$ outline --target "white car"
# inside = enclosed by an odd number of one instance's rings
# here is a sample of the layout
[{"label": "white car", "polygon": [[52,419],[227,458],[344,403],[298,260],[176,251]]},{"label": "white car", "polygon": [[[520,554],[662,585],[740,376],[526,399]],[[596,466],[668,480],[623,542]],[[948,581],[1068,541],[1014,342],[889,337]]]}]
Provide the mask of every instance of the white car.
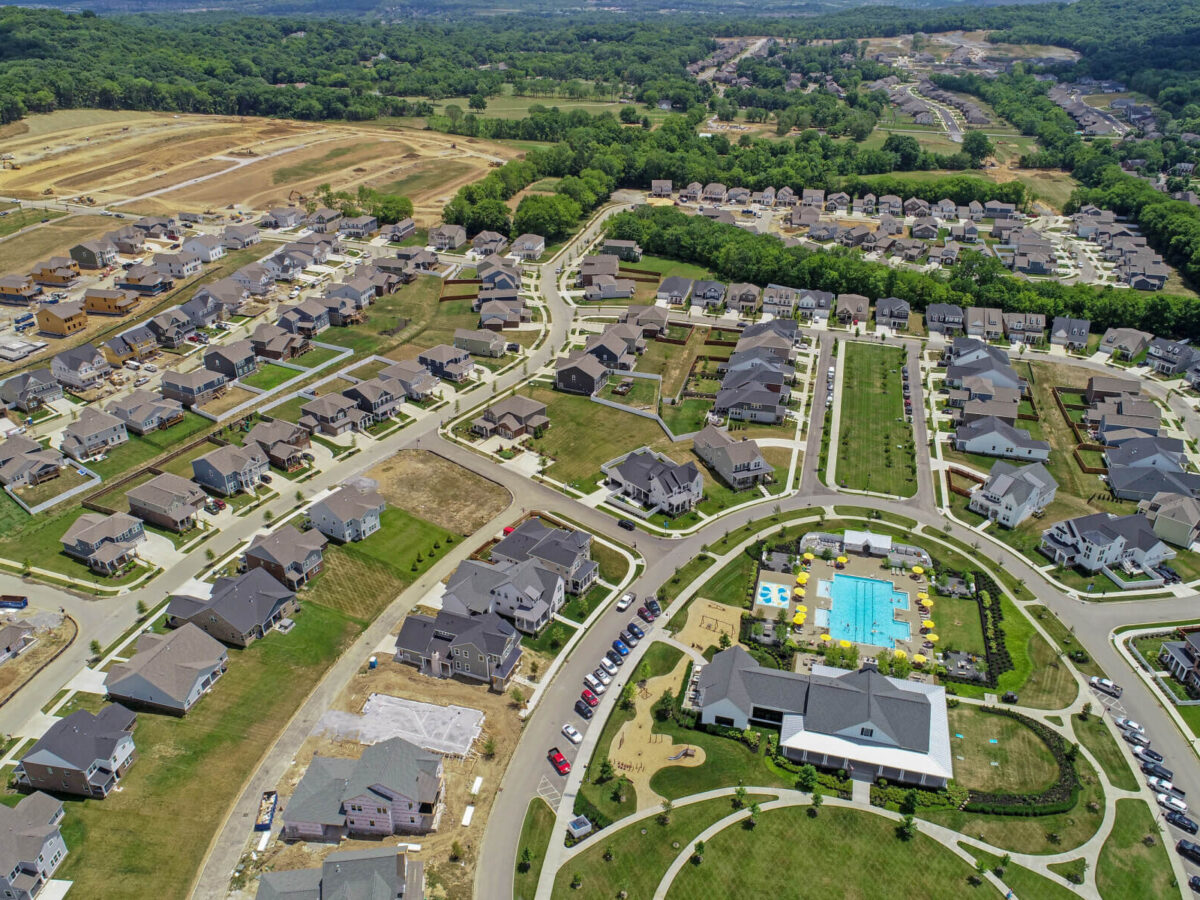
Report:
[{"label": "white car", "polygon": [[1142,725],[1135,721],[1126,717],[1117,717],[1112,721],[1120,728],[1130,731],[1135,731],[1143,734],[1145,730]]},{"label": "white car", "polygon": [[612,676],[603,669],[598,667],[593,671],[593,675],[603,684],[606,686],[612,683]]},{"label": "white car", "polygon": [[1089,680],[1090,686],[1095,689],[1119,698],[1123,689],[1107,678],[1101,678],[1093,675]]},{"label": "white car", "polygon": [[586,686],[598,696],[604,693],[606,689],[605,685],[591,673],[586,673],[583,680]]},{"label": "white car", "polygon": [[600,667],[611,676],[615,676],[618,671],[617,666],[608,659],[606,658],[601,658],[600,663]]},{"label": "white car", "polygon": [[634,603],[636,598],[634,593],[630,592],[626,592],[619,600],[616,606],[617,610],[622,612],[626,610]]},{"label": "white car", "polygon": [[142,366],[144,371],[153,373],[158,371],[157,366],[153,364],[147,363]]},{"label": "white car", "polygon": [[1186,813],[1188,809],[1187,804],[1182,800],[1164,793],[1159,793],[1155,796],[1159,806],[1169,811],[1174,811]]},{"label": "white car", "polygon": [[563,725],[561,730],[563,735],[573,744],[580,744],[583,738],[582,734],[570,724],[568,723]]}]

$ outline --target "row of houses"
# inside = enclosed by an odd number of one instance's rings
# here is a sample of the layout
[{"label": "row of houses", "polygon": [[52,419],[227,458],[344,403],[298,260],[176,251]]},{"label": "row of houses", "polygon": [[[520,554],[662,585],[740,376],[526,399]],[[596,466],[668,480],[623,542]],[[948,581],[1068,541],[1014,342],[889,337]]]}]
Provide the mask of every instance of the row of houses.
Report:
[{"label": "row of houses", "polygon": [[1113,213],[1090,204],[1081,208],[1072,218],[1072,231],[1076,236],[1092,241],[1101,248],[1103,258],[1114,264],[1118,280],[1137,290],[1161,290],[1165,285],[1171,271],[1160,255],[1149,246],[1145,238],[1132,228],[1117,222]]}]

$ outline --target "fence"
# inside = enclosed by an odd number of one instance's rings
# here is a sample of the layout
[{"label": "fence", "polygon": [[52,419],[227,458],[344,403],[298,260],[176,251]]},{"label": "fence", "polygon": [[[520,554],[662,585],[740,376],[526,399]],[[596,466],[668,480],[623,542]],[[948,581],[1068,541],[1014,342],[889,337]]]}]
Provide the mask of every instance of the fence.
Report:
[{"label": "fence", "polygon": [[101,478],[78,462],[71,462],[70,467],[78,470],[89,476],[89,480],[32,507],[26,504],[11,486],[4,486],[11,498],[29,514],[33,515],[52,507],[101,483]]},{"label": "fence", "polygon": [[100,504],[99,499],[148,473],[158,475],[163,473],[162,466],[174,459],[206,443],[210,443],[217,447],[226,446],[228,442],[211,433],[189,442],[161,458],[153,465],[147,466],[125,475],[116,481],[104,484],[102,488],[83,500],[80,505],[90,510],[107,514],[122,512]]}]

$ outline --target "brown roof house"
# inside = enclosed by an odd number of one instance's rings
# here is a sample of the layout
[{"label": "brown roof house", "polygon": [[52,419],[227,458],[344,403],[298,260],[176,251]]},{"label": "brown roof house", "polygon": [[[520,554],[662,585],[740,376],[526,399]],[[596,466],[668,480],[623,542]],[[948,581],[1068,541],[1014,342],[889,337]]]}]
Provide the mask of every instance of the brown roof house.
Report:
[{"label": "brown roof house", "polygon": [[317,530],[302,532],[288,523],[272,533],[256,536],[245,553],[248,570],[264,569],[280,582],[295,590],[323,570],[323,550],[328,540]]},{"label": "brown roof house", "polygon": [[207,496],[201,488],[193,482],[175,474],[163,473],[142,484],[130,489],[126,494],[131,514],[153,525],[180,533],[190,530],[196,523],[196,513],[206,503]]},{"label": "brown roof house", "polygon": [[149,632],[142,634],[136,644],[136,651],[127,661],[113,664],[105,676],[105,687],[109,698],[134,707],[182,716],[206,693],[226,671],[228,663],[227,651],[222,644],[193,624],[187,623],[166,635]]},{"label": "brown roof house", "polygon": [[311,438],[309,432],[299,425],[281,419],[268,422],[259,420],[246,435],[244,444],[254,443],[266,454],[271,465],[289,472],[301,468],[303,464],[303,451],[311,445]]},{"label": "brown roof house", "polygon": [[472,430],[486,438],[495,435],[511,440],[536,432],[549,426],[550,422],[546,415],[546,405],[521,395],[513,395],[487,408],[481,416],[473,421]]},{"label": "brown roof house", "polygon": [[66,554],[87,564],[92,570],[102,574],[112,574],[121,570],[136,557],[136,546],[145,540],[144,528],[140,520],[123,513],[107,515],[89,512],[80,515],[61,537],[62,548]]}]

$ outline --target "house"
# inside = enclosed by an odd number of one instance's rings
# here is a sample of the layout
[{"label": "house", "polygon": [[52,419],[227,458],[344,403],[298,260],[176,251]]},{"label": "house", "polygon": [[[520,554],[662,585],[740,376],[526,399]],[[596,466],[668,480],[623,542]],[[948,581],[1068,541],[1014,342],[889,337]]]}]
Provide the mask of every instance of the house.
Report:
[{"label": "house", "polygon": [[869,215],[875,215],[877,204],[877,197],[872,193],[868,193],[854,200],[853,207],[854,214]]},{"label": "house", "polygon": [[[400,833],[426,833],[437,830],[443,808],[444,778],[442,758],[397,736],[366,746],[359,760],[314,756],[282,814],[284,822],[282,835],[285,840],[337,842],[346,837],[377,839]],[[360,896],[381,897],[379,881],[370,883],[371,893]]]},{"label": "house", "polygon": [[669,324],[669,311],[661,307],[655,306],[630,305],[620,313],[618,320],[620,324],[631,324],[641,329],[644,337],[656,337],[665,332]]},{"label": "house", "polygon": [[429,244],[437,251],[455,250],[467,241],[465,229],[459,225],[442,224],[429,231]]},{"label": "house", "polygon": [[796,306],[800,319],[821,322],[827,322],[837,302],[837,296],[830,292],[815,290],[802,290],[796,294]]},{"label": "house", "polygon": [[83,307],[87,314],[122,316],[131,313],[136,307],[140,297],[136,292],[117,289],[112,290],[96,288],[90,288],[85,291],[83,302]]},{"label": "house", "polygon": [[550,421],[546,415],[546,405],[521,395],[513,395],[486,408],[482,415],[472,421],[472,431],[486,438],[497,435],[508,440],[514,440],[528,434],[533,434],[549,426]]},{"label": "house", "polygon": [[262,227],[278,229],[288,229],[297,227],[304,223],[306,216],[304,210],[296,207],[271,208],[261,222]]},{"label": "house", "polygon": [[597,581],[599,569],[597,563],[590,558],[592,535],[585,531],[556,526],[535,515],[524,521],[490,548],[490,559],[495,562],[514,566],[531,560],[564,580],[567,592],[577,595],[583,594]]},{"label": "house", "polygon": [[984,218],[1009,219],[1016,217],[1016,205],[1009,203],[1005,203],[994,200],[988,200],[984,205]]},{"label": "house", "polygon": [[578,350],[565,357],[561,357],[556,360],[555,384],[557,389],[565,392],[593,396],[607,385],[611,369],[594,355],[586,351]]},{"label": "house", "polygon": [[193,253],[182,252],[175,254],[157,254],[154,258],[154,268],[159,274],[176,279],[186,278],[197,274],[202,270],[203,262],[201,257]]},{"label": "house", "polygon": [[296,471],[304,466],[304,451],[312,444],[308,431],[299,425],[280,419],[272,421],[258,421],[245,436],[244,445],[256,444],[267,457],[270,464],[286,472]]},{"label": "house", "polygon": [[258,363],[251,341],[246,338],[226,344],[214,346],[205,352],[204,359],[204,366],[207,370],[221,373],[230,382],[256,372]]},{"label": "house", "polygon": [[566,581],[559,575],[543,567],[536,560],[530,559],[518,563],[469,560],[462,562],[448,578],[443,599],[443,609],[461,614],[478,615],[495,613],[513,621],[517,630],[536,635],[547,625],[564,604]]},{"label": "house", "polygon": [[25,412],[33,412],[54,401],[62,398],[63,394],[62,387],[54,377],[50,369],[44,367],[27,371],[7,379],[0,387],[0,401],[5,407]]},{"label": "house", "polygon": [[658,198],[671,198],[673,186],[671,179],[654,179],[651,183],[651,196]]},{"label": "house", "polygon": [[82,304],[78,302],[62,302],[51,306],[43,305],[37,310],[36,317],[39,332],[45,334],[57,337],[65,337],[78,332],[86,328],[88,319],[87,314]]},{"label": "house", "polygon": [[910,197],[903,203],[902,208],[905,215],[917,218],[919,220],[923,218],[932,218],[930,215],[931,209],[930,204],[922,198]]},{"label": "house", "polygon": [[1148,349],[1149,344],[1153,337],[1150,333],[1131,328],[1109,328],[1102,337],[1098,348],[1099,352],[1108,354],[1114,359],[1132,361]]},{"label": "house", "polygon": [[994,387],[1007,387],[1023,393],[1027,385],[1011,366],[1008,354],[1003,350],[975,338],[956,337],[945,354],[946,366],[946,386],[957,388],[962,386],[965,379],[974,378],[982,379]]},{"label": "house", "polygon": [[324,535],[342,543],[362,540],[380,530],[382,514],[386,507],[385,500],[377,491],[363,488],[356,485],[345,485],[308,508],[308,516],[314,528]]},{"label": "house", "polygon": [[1051,327],[1050,343],[1056,345],[1066,347],[1073,350],[1083,350],[1087,345],[1090,329],[1090,320],[1065,317],[1054,317]]},{"label": "house", "polygon": [[159,344],[153,331],[145,325],[137,325],[100,345],[104,359],[111,365],[120,365],[131,359],[140,362],[157,355],[159,350]]},{"label": "house", "polygon": [[339,222],[342,218],[342,212],[323,207],[316,210],[309,216],[308,223],[314,232],[325,234],[337,231]]},{"label": "house", "polygon": [[842,294],[837,297],[836,310],[836,317],[840,323],[856,325],[864,324],[868,321],[870,313],[870,301],[864,296],[856,294]]},{"label": "house", "polygon": [[728,308],[737,310],[740,314],[749,315],[755,313],[758,309],[761,302],[762,291],[757,285],[746,283],[735,283],[730,285],[726,301]]},{"label": "house", "polygon": [[189,337],[195,334],[196,326],[180,307],[174,307],[154,316],[146,322],[146,326],[151,332],[162,347],[173,349],[186,346]]},{"label": "house", "polygon": [[742,205],[746,204],[751,199],[751,191],[743,187],[733,187],[728,189],[725,200],[728,203]]},{"label": "house", "polygon": [[332,900],[336,898],[381,897],[390,900],[424,900],[423,862],[408,859],[405,852],[389,847],[333,853],[326,857],[319,868],[263,872],[255,900]]},{"label": "house", "polygon": [[89,343],[63,351],[55,356],[51,364],[51,373],[65,387],[80,391],[97,387],[111,371],[111,367],[101,354]]},{"label": "house", "polygon": [[301,335],[293,334],[274,324],[262,323],[256,327],[250,338],[252,347],[256,356],[277,360],[292,359],[303,354],[310,348],[309,340]]},{"label": "house", "polygon": [[294,591],[323,571],[323,551],[328,541],[317,529],[301,532],[290,524],[286,524],[272,532],[256,536],[245,552],[244,557],[248,572],[262,568],[277,581]]},{"label": "house", "polygon": [[620,263],[619,258],[611,254],[598,254],[584,257],[581,261],[577,280],[578,286],[587,287],[592,285],[596,279],[606,276],[614,280],[618,279]]},{"label": "house", "polygon": [[1189,494],[1162,492],[1140,502],[1138,509],[1151,523],[1156,534],[1164,541],[1178,547],[1189,548],[1200,539],[1200,500]]},{"label": "house", "polygon": [[897,216],[904,213],[904,203],[898,195],[883,195],[879,197],[877,207],[880,211],[881,216],[885,212],[893,216]]},{"label": "house", "polygon": [[171,290],[174,286],[174,279],[167,273],[160,271],[154,267],[142,264],[138,264],[127,270],[118,273],[114,281],[116,288],[133,290],[139,294],[148,295],[157,295]]},{"label": "house", "polygon": [[166,609],[166,625],[172,628],[180,628],[190,623],[225,644],[245,648],[255,640],[263,637],[284,619],[298,611],[299,604],[294,593],[286,588],[263,568],[252,568],[244,573],[233,577],[220,577],[214,582],[210,596],[206,598],[187,595],[172,595]]},{"label": "house", "polygon": [[0,832],[6,836],[0,854],[0,892],[17,900],[33,900],[41,893],[55,873],[68,851],[60,830],[64,814],[63,803],[46,793],[39,791],[20,799],[13,807],[4,806],[0,811]]},{"label": "house", "polygon": [[342,298],[351,302],[356,310],[364,309],[369,306],[376,295],[374,284],[365,277],[356,276],[331,286],[325,292],[326,297]]},{"label": "house", "polygon": [[790,318],[794,313],[799,293],[795,288],[774,284],[768,284],[762,295],[763,313]]},{"label": "house", "polygon": [[1158,656],[1158,662],[1169,671],[1178,680],[1188,688],[1189,696],[1195,696],[1195,692],[1200,691],[1200,633],[1188,630],[1183,632],[1183,641],[1163,641]]},{"label": "house", "polygon": [[679,200],[685,202],[698,202],[703,192],[703,186],[698,182],[690,182],[686,188],[681,188],[679,194]]},{"label": "house", "polygon": [[119,572],[136,557],[136,545],[146,540],[142,521],[123,513],[107,515],[99,513],[84,513],[78,517],[62,536],[61,540],[63,552],[87,565],[98,574],[113,574]]},{"label": "house", "polygon": [[226,308],[213,294],[204,292],[199,292],[192,298],[180,305],[179,309],[197,329],[207,328],[219,321],[223,321],[226,316]]},{"label": "house", "polygon": [[180,623],[173,632],[163,635],[148,630],[137,639],[134,653],[126,661],[113,663],[106,674],[104,684],[109,699],[138,708],[180,716],[185,715],[226,671],[228,664],[227,650],[220,642],[192,623]]},{"label": "house", "polygon": [[83,409],[76,420],[68,424],[62,434],[60,447],[63,453],[77,460],[82,461],[100,453],[107,449],[128,442],[128,436],[125,424],[122,420],[95,407],[90,406]]},{"label": "house", "polygon": [[546,249],[545,238],[539,235],[526,233],[521,235],[514,239],[510,248],[510,254],[518,256],[521,260],[531,261],[536,260],[544,254]]},{"label": "house", "polygon": [[720,203],[725,201],[727,194],[727,189],[725,185],[721,183],[713,182],[705,185],[700,199],[706,202],[715,203]]},{"label": "house", "polygon": [[875,233],[864,225],[857,225],[840,232],[839,242],[843,246],[852,248],[864,246],[868,239],[873,239]]},{"label": "house", "polygon": [[801,205],[805,207],[819,209],[824,206],[825,197],[825,193],[824,189],[814,189],[806,188],[802,190],[801,199]]},{"label": "house", "polygon": [[807,237],[811,240],[819,242],[824,242],[838,240],[839,236],[844,230],[834,223],[818,222],[809,226]]},{"label": "house", "polygon": [[710,423],[693,437],[693,452],[711,468],[723,482],[736,491],[748,490],[758,484],[774,480],[774,470],[764,459],[756,442],[752,440],[734,440],[725,432]]},{"label": "house", "polygon": [[269,468],[268,457],[256,446],[237,447],[231,444],[215,449],[193,460],[193,478],[197,483],[226,497],[239,492],[252,492]]},{"label": "house", "polygon": [[951,227],[950,232],[950,238],[955,241],[963,243],[977,243],[979,239],[979,229],[973,222],[967,221],[962,224],[958,224]]},{"label": "house", "polygon": [[206,502],[207,496],[201,488],[193,482],[172,473],[162,473],[142,484],[131,488],[126,494],[131,514],[152,525],[179,533],[186,532],[195,526],[197,512]]},{"label": "house", "polygon": [[692,509],[703,497],[703,476],[694,463],[679,464],[664,455],[644,447],[628,454],[617,461],[606,464],[601,468],[618,493],[647,508],[651,514],[659,513],[677,515]]},{"label": "house", "polygon": [[1044,531],[1039,549],[1057,565],[1074,566],[1090,572],[1104,571],[1107,575],[1112,568],[1130,565],[1145,571],[1153,569],[1176,555],[1160,538],[1144,515],[1134,514],[1119,517],[1109,513],[1096,513],[1059,522]]},{"label": "house", "polygon": [[496,358],[503,357],[506,351],[507,343],[503,336],[499,335],[495,330],[485,329],[456,329],[454,335],[454,349],[464,351],[468,354]]},{"label": "house", "polygon": [[0,483],[10,487],[33,486],[58,477],[64,461],[61,452],[20,435],[13,435],[0,443]]},{"label": "house", "polygon": [[338,232],[351,238],[364,239],[379,230],[379,224],[375,216],[365,215],[343,218],[338,223]]},{"label": "house", "polygon": [[1106,476],[1109,489],[1118,499],[1140,502],[1148,501],[1158,494],[1173,493],[1188,496],[1200,496],[1200,474],[1186,472],[1180,469],[1166,469],[1151,467],[1125,466],[1110,466]]},{"label": "house", "polygon": [[234,272],[230,277],[252,296],[260,297],[266,295],[274,285],[276,275],[275,270],[261,263],[251,263]]},{"label": "house", "polygon": [[1169,377],[1182,373],[1200,359],[1200,350],[1193,346],[1186,340],[1179,341],[1162,338],[1154,338],[1147,347],[1147,361],[1156,372]]},{"label": "house", "polygon": [[397,222],[383,227],[382,232],[383,237],[389,242],[394,243],[402,242],[415,233],[416,229],[415,223],[412,218],[405,218]]},{"label": "house", "polygon": [[656,292],[656,299],[674,305],[682,305],[688,300],[693,288],[693,280],[682,276],[670,276],[662,280]]},{"label": "house", "polygon": [[119,703],[107,705],[95,714],[82,708],[62,718],[54,719],[46,732],[21,759],[14,772],[14,780],[22,791],[44,791],[103,800],[117,785],[135,760],[135,748],[132,734],[137,716]]},{"label": "house", "polygon": [[[427,368],[434,376],[458,383],[467,380],[474,366],[468,350],[441,344],[420,353],[417,358],[419,363]],[[496,335],[491,332],[487,332],[489,339],[495,339]]]},{"label": "house", "polygon": [[916,239],[921,240],[934,240],[938,237],[939,231],[939,224],[936,218],[929,216],[923,216],[916,219],[911,228],[911,236]]},{"label": "house", "polygon": [[1111,468],[1127,467],[1171,471],[1181,471],[1187,466],[1187,458],[1183,441],[1178,439],[1147,436],[1129,439],[1116,446],[1107,447],[1105,451],[1106,465]]},{"label": "house", "polygon": [[633,296],[636,289],[636,282],[631,279],[620,279],[605,275],[599,275],[591,278],[591,283],[584,289],[583,298],[585,302],[593,302],[617,299],[625,299]]},{"label": "house", "polygon": [[1004,333],[1004,323],[1001,311],[996,308],[969,307],[966,311],[965,329],[968,336],[988,341],[1000,340]]},{"label": "house", "polygon": [[989,477],[985,483],[971,492],[969,509],[1008,528],[1014,528],[1031,515],[1042,510],[1053,501],[1057,488],[1057,482],[1040,462],[1020,467],[1001,460],[993,464]]},{"label": "house", "polygon": [[700,673],[694,701],[702,724],[742,730],[756,725],[779,729],[779,751],[794,763],[816,765],[823,769],[843,769],[870,781],[885,777],[890,782],[942,789],[954,775],[944,687],[883,676],[872,663],[854,672],[814,664],[810,673],[797,673],[763,667],[741,646],[719,651]]},{"label": "house", "polygon": [[35,283],[45,286],[61,288],[73,285],[80,276],[79,264],[74,260],[67,257],[54,256],[34,266],[29,274]]},{"label": "house", "polygon": [[811,229],[820,223],[820,213],[817,208],[800,206],[792,208],[788,216],[788,224],[794,228],[804,228]]},{"label": "house", "polygon": [[0,278],[0,302],[13,305],[29,305],[43,294],[43,288],[39,285],[28,275],[7,275]]},{"label": "house", "polygon": [[1086,402],[1089,406],[1094,406],[1106,400],[1113,399],[1118,399],[1128,396],[1132,397],[1137,395],[1141,389],[1138,380],[1108,376],[1093,376],[1088,379],[1084,394]]},{"label": "house", "polygon": [[314,434],[318,430],[323,434],[336,436],[349,431],[363,430],[371,423],[369,414],[362,412],[355,401],[339,394],[327,393],[305,403],[301,408],[302,415],[299,424]]},{"label": "house", "polygon": [[1037,344],[1044,340],[1046,329],[1046,318],[1044,314],[1029,312],[1016,312],[1012,313],[1003,313],[1002,317],[1005,334],[1011,342],[1019,342]]},{"label": "house", "polygon": [[434,391],[439,388],[440,382],[431,372],[415,360],[405,360],[389,366],[379,372],[377,377],[390,379],[399,385],[407,399],[414,401],[423,401],[432,396]]},{"label": "house", "polygon": [[850,205],[851,199],[845,192],[835,192],[827,196],[824,205],[825,212],[846,212]]},{"label": "house", "polygon": [[118,262],[119,251],[114,243],[105,238],[93,239],[76,245],[68,251],[70,257],[80,268],[95,270],[101,269],[114,265]]},{"label": "house", "polygon": [[[635,341],[629,339],[629,335],[619,330],[629,326],[610,326],[602,333],[589,335],[585,343],[585,352],[598,360],[610,371],[631,371],[635,366],[639,349],[644,349],[644,344],[639,346]],[[641,338],[635,327],[633,331],[636,336]]]},{"label": "house", "polygon": [[18,656],[26,647],[35,642],[33,625],[23,622],[13,624],[9,624],[0,628],[0,664]]},{"label": "house", "polygon": [[957,428],[954,435],[954,446],[959,451],[1003,458],[1044,462],[1049,456],[1050,446],[1048,442],[1033,439],[1028,431],[1013,426],[994,416],[984,416]]},{"label": "house", "polygon": [[519,270],[508,265],[499,257],[491,256],[477,266],[477,275],[484,285],[484,289],[502,289],[514,292],[519,291],[521,284],[521,276]]},{"label": "house", "polygon": [[145,233],[130,225],[103,234],[103,239],[114,244],[119,253],[134,256],[140,254],[145,246]]},{"label": "house", "polygon": [[142,232],[146,237],[163,238],[173,240],[177,238],[177,223],[173,217],[145,216],[133,222],[133,228]]},{"label": "house", "polygon": [[281,314],[277,321],[278,326],[290,333],[297,334],[307,338],[311,338],[330,327],[330,317],[329,310],[317,301],[310,298],[294,306],[281,308]]},{"label": "house", "polygon": [[397,411],[403,399],[402,393],[391,380],[378,377],[358,382],[342,392],[342,396],[354,401],[360,411],[367,414],[368,425],[380,422],[393,416]]},{"label": "house", "polygon": [[907,330],[910,314],[910,305],[907,301],[894,297],[886,297],[878,300],[876,304],[875,313],[876,324],[897,331]]},{"label": "house", "polygon": [[415,614],[407,616],[397,637],[395,661],[416,665],[422,674],[439,678],[460,677],[487,683],[492,691],[505,692],[517,670],[522,653],[520,635],[512,625],[494,613],[471,615],[455,613],[442,609],[433,617]]},{"label": "house", "polygon": [[962,308],[951,304],[934,303],[929,305],[926,311],[926,328],[932,334],[952,335],[963,332],[965,320]]},{"label": "house", "polygon": [[203,406],[212,400],[224,394],[227,388],[227,378],[221,373],[202,368],[185,373],[167,370],[163,374],[161,380],[162,395],[165,399],[178,401],[188,409],[199,406]]},{"label": "house", "polygon": [[691,294],[691,305],[704,307],[708,309],[720,309],[724,304],[726,292],[726,286],[720,282],[708,280],[698,280],[694,282]]},{"label": "house", "polygon": [[636,241],[626,240],[606,239],[602,245],[601,252],[614,255],[623,260],[636,262],[640,260],[643,251]]},{"label": "house", "polygon": [[217,261],[225,255],[226,249],[220,236],[207,234],[196,234],[186,239],[183,243],[181,248],[185,253],[194,255],[203,263],[209,263]]},{"label": "house", "polygon": [[507,239],[499,233],[485,230],[478,233],[471,241],[473,250],[481,256],[488,256],[501,253],[508,244]]}]

